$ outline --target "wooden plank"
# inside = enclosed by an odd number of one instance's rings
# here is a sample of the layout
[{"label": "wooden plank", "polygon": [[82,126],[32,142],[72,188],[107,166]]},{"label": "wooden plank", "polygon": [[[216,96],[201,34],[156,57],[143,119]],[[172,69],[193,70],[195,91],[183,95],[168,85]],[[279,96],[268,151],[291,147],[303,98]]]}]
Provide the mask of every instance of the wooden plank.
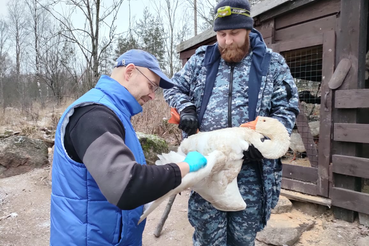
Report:
[{"label": "wooden plank", "polygon": [[369,108],[369,89],[354,89],[352,90],[340,90],[336,91],[335,104],[336,108]]},{"label": "wooden plank", "polygon": [[[341,2],[341,12],[339,16],[339,23],[337,35],[336,64],[343,59],[346,58],[350,59],[352,65],[340,89],[343,90],[354,89],[358,89],[358,80],[359,76],[358,71],[358,58],[361,51],[360,40],[366,38],[362,32],[364,27],[361,24],[363,17],[366,13],[367,9],[362,8],[366,0],[346,0]],[[344,175],[334,174],[334,186],[357,191],[361,189],[361,183],[359,178]],[[358,145],[347,142],[334,141],[332,148],[335,154],[354,156],[358,153]],[[357,123],[358,119],[356,110],[345,110],[335,109],[334,114],[333,121],[339,123]],[[355,220],[355,212],[342,209],[335,209],[333,206],[333,211],[336,218],[351,221]]]},{"label": "wooden plank", "polygon": [[364,178],[369,179],[369,159],[367,158],[354,157],[350,156],[338,155],[333,155],[332,158],[332,168],[333,172],[346,175]]},{"label": "wooden plank", "polygon": [[272,43],[273,45],[273,41],[272,37],[268,38],[264,38],[264,41],[268,48],[271,48]]},{"label": "wooden plank", "polygon": [[316,185],[311,183],[294,180],[286,178],[282,178],[282,188],[299,192],[312,195],[316,195],[317,187]]},{"label": "wooden plank", "polygon": [[318,165],[318,154],[315,142],[314,141],[308,122],[308,120],[304,111],[304,109],[299,103],[300,112],[297,117],[296,119],[296,123],[298,130],[298,131],[301,136],[303,143],[305,147],[308,158],[312,167],[317,167]]},{"label": "wooden plank", "polygon": [[335,90],[339,88],[343,83],[346,76],[351,67],[351,62],[349,59],[345,58],[339,62],[339,63],[331,79],[328,83],[330,89]]},{"label": "wooden plank", "polygon": [[331,189],[331,195],[332,205],[335,206],[362,213],[369,214],[369,206],[366,205],[369,204],[369,194],[344,189],[335,187]]},{"label": "wooden plank", "polygon": [[197,44],[186,50],[181,51],[180,54],[180,58],[182,61],[182,65],[184,65],[190,57],[194,54],[195,54],[197,48],[204,45],[210,45],[215,43],[216,41],[216,37],[214,36],[215,37],[206,40]]},{"label": "wooden plank", "polygon": [[[258,19],[262,22],[271,18],[273,18],[277,16],[279,16],[286,13],[286,12],[295,11],[300,8],[302,7],[306,7],[307,5],[317,1],[320,1],[318,0],[303,0],[295,1],[291,0],[288,2],[284,3],[284,4],[273,8],[268,11],[264,12],[266,13],[259,14]],[[264,1],[259,4],[266,4],[266,2],[274,2],[272,1]]]},{"label": "wooden plank", "polygon": [[278,30],[275,31],[275,40],[276,42],[281,41],[285,41],[298,38],[299,37],[307,37],[312,35],[310,34],[316,34],[323,33],[329,31],[335,30],[337,18],[336,15],[333,15],[301,24],[297,25],[291,27]]},{"label": "wooden plank", "polygon": [[279,29],[294,25],[305,22],[315,19],[321,18],[326,16],[338,13],[340,10],[340,0],[332,0],[328,1],[317,1],[311,4],[307,5],[302,8],[296,9],[296,10],[277,17],[275,18],[276,24],[276,29]]},{"label": "wooden plank", "polygon": [[304,38],[299,38],[297,39],[280,42],[279,43],[278,52],[283,52],[288,51],[310,47],[323,44],[323,34],[316,34],[318,35],[311,36]]},{"label": "wooden plank", "polygon": [[282,5],[287,2],[292,1],[290,0],[275,0],[271,1],[264,1],[257,4],[251,7],[251,15],[252,17],[256,17],[263,13],[264,13],[281,5]]},{"label": "wooden plank", "polygon": [[192,50],[193,46],[200,44],[198,43],[206,42],[210,39],[213,39],[215,36],[216,35],[212,28],[209,29],[185,41],[176,46],[177,53],[179,53],[190,48],[191,48]]},{"label": "wooden plank", "polygon": [[334,140],[337,141],[347,142],[362,143],[369,143],[369,124],[339,123],[335,123],[334,126]]},{"label": "wooden plank", "polygon": [[331,143],[332,129],[332,94],[329,89],[328,84],[332,76],[334,71],[335,59],[335,31],[330,31],[325,33],[324,32],[323,43],[323,59],[322,72],[321,93],[323,100],[323,104],[320,109],[320,130],[318,150],[318,174],[319,178],[317,182],[317,186],[318,188],[317,192],[319,196],[329,197],[329,169],[331,161],[331,149],[332,141]]},{"label": "wooden plank", "polygon": [[281,195],[286,197],[291,200],[306,202],[317,204],[329,207],[330,208],[332,203],[331,199],[325,198],[322,197],[309,195],[293,191],[282,189],[281,190]]},{"label": "wooden plank", "polygon": [[185,50],[187,51],[182,51],[180,54],[180,59],[182,60],[186,59],[184,60],[188,60],[194,53],[195,55],[196,48],[192,48],[194,49]]},{"label": "wooden plank", "polygon": [[299,166],[295,165],[285,164],[283,164],[282,176],[286,178],[307,182],[313,183],[317,183],[316,182],[318,178],[318,172],[316,168]]},{"label": "wooden plank", "polygon": [[308,120],[304,111],[304,109],[299,103],[300,112],[297,116],[296,119],[296,123],[298,131],[301,136],[302,141],[305,147],[306,153],[309,159],[310,163],[312,167],[317,167],[318,165],[318,153],[315,142],[314,141],[313,135],[311,135],[311,133],[309,125]]},{"label": "wooden plank", "polygon": [[275,37],[274,36],[274,18],[263,23],[259,26],[255,26],[255,27],[262,35],[264,39],[271,38]]}]

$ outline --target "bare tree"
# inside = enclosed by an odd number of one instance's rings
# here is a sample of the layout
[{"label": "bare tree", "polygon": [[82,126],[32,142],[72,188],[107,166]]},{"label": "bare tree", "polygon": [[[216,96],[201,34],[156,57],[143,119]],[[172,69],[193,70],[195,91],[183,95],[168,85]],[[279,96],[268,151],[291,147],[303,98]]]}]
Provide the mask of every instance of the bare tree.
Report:
[{"label": "bare tree", "polygon": [[[164,27],[166,33],[168,33],[166,40],[167,43],[166,48],[167,57],[169,69],[167,72],[170,77],[174,75],[175,69],[175,65],[176,59],[176,38],[178,31],[177,25],[179,25],[179,20],[178,16],[181,5],[183,2],[179,0],[157,0],[153,2],[154,8],[158,17],[163,19]],[[189,33],[182,33],[181,36],[185,37]],[[186,14],[181,13],[185,16]]]},{"label": "bare tree", "polygon": [[44,98],[42,92],[40,80],[40,62],[39,60],[41,55],[40,52],[40,45],[41,47],[40,41],[42,36],[45,32],[45,27],[47,22],[47,18],[45,9],[38,3],[38,0],[25,0],[27,8],[30,14],[30,22],[29,26],[33,35],[34,60],[35,64],[36,82],[38,90],[38,95],[40,99],[42,107],[45,107]]},{"label": "bare tree", "polygon": [[8,36],[8,27],[6,22],[2,19],[0,19],[0,102],[2,106],[4,112],[6,106],[4,92],[4,78],[6,70],[8,66],[7,61],[7,55],[6,48]]},{"label": "bare tree", "polygon": [[40,73],[39,74],[39,78],[51,91],[58,105],[61,103],[65,95],[76,89],[74,88],[75,77],[75,71],[72,66],[73,58],[75,55],[74,49],[72,47],[73,45],[67,40],[58,31],[54,31],[50,33],[49,38],[40,40],[44,45],[40,53],[39,62]]},{"label": "bare tree", "polygon": [[24,51],[26,45],[28,32],[27,28],[28,24],[27,18],[25,14],[25,9],[23,3],[17,0],[12,0],[8,2],[8,16],[10,25],[9,26],[10,32],[9,32],[12,43],[13,42],[15,49],[15,82],[17,86],[17,91],[20,95],[17,95],[21,101],[22,110],[24,110],[27,103],[27,99],[25,89],[25,85],[22,81],[21,74],[21,56]]},{"label": "bare tree", "polygon": [[18,76],[20,75],[21,57],[22,52],[26,42],[28,31],[26,28],[28,26],[28,22],[24,14],[24,5],[20,1],[16,0],[12,0],[8,2],[8,11],[9,23],[12,23],[9,26],[10,31],[9,33],[15,48],[15,53],[16,67],[15,69]]},{"label": "bare tree", "polygon": [[[111,44],[114,41],[116,33],[116,27],[115,22],[120,8],[124,0],[112,0],[110,5],[105,4],[100,0],[96,0],[92,1],[88,0],[62,0],[54,3],[48,6],[44,5],[44,6],[60,24],[62,28],[61,34],[71,42],[77,45],[80,51],[85,59],[90,76],[88,87],[92,88],[100,75],[99,67],[100,61],[105,51]],[[83,16],[85,19],[85,24],[81,27],[73,21],[76,15]],[[52,7],[57,4],[67,9],[67,13],[62,13],[56,10],[56,8],[52,9]],[[102,28],[108,29],[108,38],[102,39],[100,33]]]},{"label": "bare tree", "polygon": [[[219,1],[220,0],[204,0],[200,1],[192,0],[186,0],[187,5],[191,7],[190,8],[194,10],[194,15],[195,25],[201,29],[199,30],[203,31],[208,29],[212,27],[214,19],[214,14],[213,14],[215,6],[216,6]],[[201,21],[197,21],[197,16],[199,16]],[[198,23],[203,23],[201,24],[198,26]],[[195,34],[196,36],[196,31]]]}]

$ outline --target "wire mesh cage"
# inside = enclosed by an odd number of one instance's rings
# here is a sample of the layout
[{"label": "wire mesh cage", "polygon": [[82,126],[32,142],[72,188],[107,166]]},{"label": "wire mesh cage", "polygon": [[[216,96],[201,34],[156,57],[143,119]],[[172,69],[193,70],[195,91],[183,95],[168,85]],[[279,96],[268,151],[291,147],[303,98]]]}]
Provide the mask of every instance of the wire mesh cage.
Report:
[{"label": "wire mesh cage", "polygon": [[317,46],[309,47],[280,53],[285,58],[298,89],[299,99],[300,115],[292,132],[290,149],[285,157],[285,161],[291,164],[295,164],[303,166],[317,166],[317,154],[319,141],[321,92],[323,53],[322,45]]}]

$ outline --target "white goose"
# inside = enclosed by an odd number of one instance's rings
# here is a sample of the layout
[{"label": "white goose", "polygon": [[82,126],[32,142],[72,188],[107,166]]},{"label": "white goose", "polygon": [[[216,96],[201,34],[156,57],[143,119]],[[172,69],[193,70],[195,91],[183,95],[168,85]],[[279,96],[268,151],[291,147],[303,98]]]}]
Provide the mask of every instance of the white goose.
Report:
[{"label": "white goose", "polygon": [[246,209],[246,205],[239,191],[237,183],[237,176],[242,166],[243,151],[248,149],[250,144],[254,145],[262,154],[265,158],[272,159],[276,159],[284,155],[287,151],[289,147],[290,141],[289,135],[285,127],[278,120],[267,117],[258,117],[255,121],[244,124],[240,127],[226,128],[209,132],[201,132],[185,139],[179,147],[177,152],[172,152],[160,155],[156,165],[161,165],[167,163],[183,161],[187,153],[191,151],[197,151],[201,153],[206,157],[208,162],[206,166],[198,171],[186,175],[182,180],[180,185],[155,201],[151,205],[143,214],[140,219],[139,223],[143,220],[162,202],[168,197],[172,195],[177,194],[190,187],[208,201],[216,208],[223,211],[238,211]]}]

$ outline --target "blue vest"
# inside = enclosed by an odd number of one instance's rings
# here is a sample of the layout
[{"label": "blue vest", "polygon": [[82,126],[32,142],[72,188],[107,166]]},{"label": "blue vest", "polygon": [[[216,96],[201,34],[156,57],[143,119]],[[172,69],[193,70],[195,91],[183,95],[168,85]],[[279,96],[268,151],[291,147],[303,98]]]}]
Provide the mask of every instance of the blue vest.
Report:
[{"label": "blue vest", "polygon": [[142,108],[131,94],[121,85],[116,81],[107,76],[102,76],[96,86],[70,105],[61,117],[56,130],[52,174],[51,212],[50,217],[51,222],[50,229],[50,245],[74,245],[78,246],[89,245],[100,246],[104,245],[137,246],[142,245],[142,235],[146,221],[136,225],[143,210],[143,206],[130,210],[122,210],[107,201],[84,164],[73,161],[66,153],[64,146],[64,139],[65,129],[70,117],[73,113],[75,107],[91,104],[102,104],[112,109],[122,122],[125,129],[125,143],[133,153],[137,163],[146,164],[141,146],[130,121],[131,116],[141,112]]}]

